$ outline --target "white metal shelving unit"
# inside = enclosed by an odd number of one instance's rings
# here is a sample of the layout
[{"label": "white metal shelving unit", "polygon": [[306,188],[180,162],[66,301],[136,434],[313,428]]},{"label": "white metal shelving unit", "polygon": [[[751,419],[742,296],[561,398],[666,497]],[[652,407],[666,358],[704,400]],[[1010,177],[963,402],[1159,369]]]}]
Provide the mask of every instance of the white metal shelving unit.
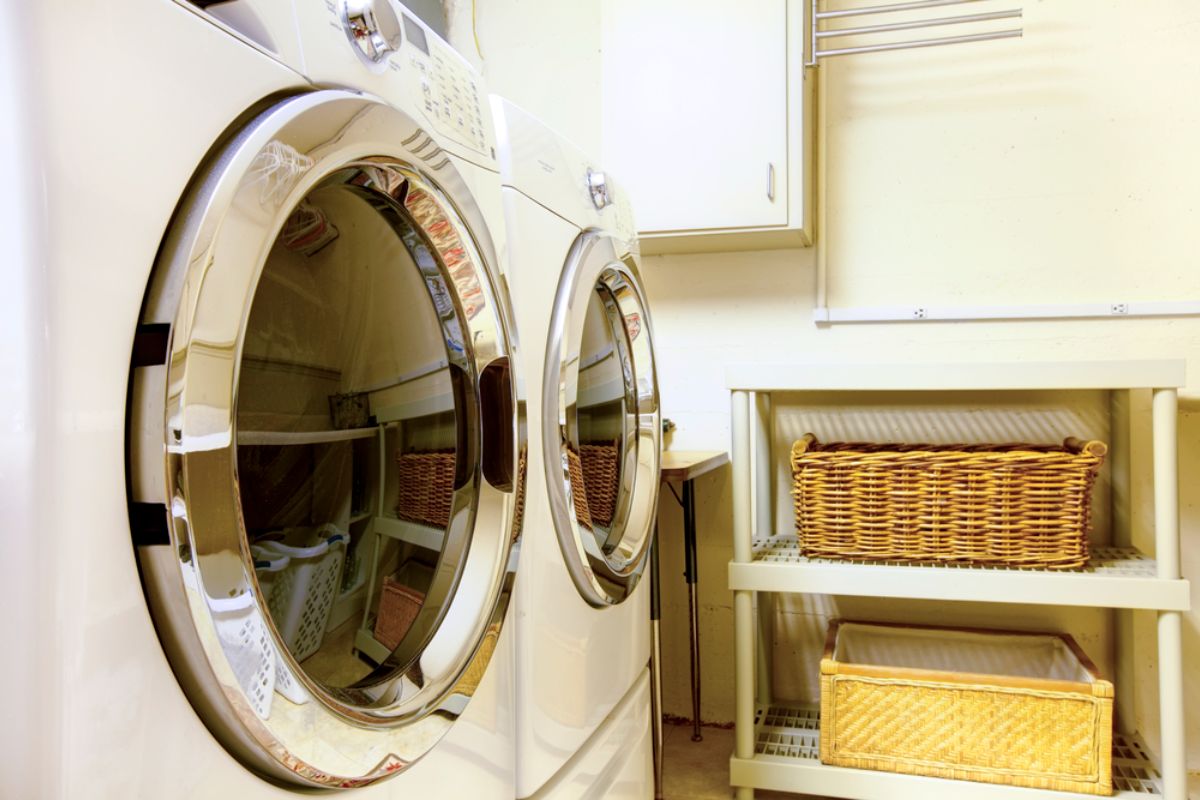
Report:
[{"label": "white metal shelving unit", "polygon": [[[1182,613],[1190,608],[1190,586],[1180,573],[1176,418],[1179,387],[1184,385],[1185,361],[1152,360],[1049,363],[829,365],[777,364],[741,365],[728,369],[725,382],[732,395],[734,556],[729,568],[729,584],[734,593],[736,733],[729,777],[739,800],[752,800],[755,788],[852,799],[993,800],[1027,797],[1033,800],[1082,796],[1077,794],[824,766],[818,758],[819,715],[816,708],[773,703],[767,638],[774,613],[773,592],[784,592],[959,601],[1085,606],[1118,610],[1116,623],[1118,711],[1133,682],[1127,609],[1149,609],[1157,612],[1161,753],[1155,762],[1135,730],[1116,730],[1113,763],[1114,797],[1129,799],[1148,795],[1187,800],[1183,706]],[[1062,390],[1152,390],[1155,553],[1141,553],[1125,541],[1128,531],[1115,531],[1115,546],[1095,549],[1087,568],[1073,572],[878,562],[854,563],[801,557],[794,533],[773,531],[770,393],[817,391],[1005,391]],[[1127,420],[1117,417],[1110,463],[1114,481],[1128,487]],[[1133,724],[1127,712],[1120,724]]]}]

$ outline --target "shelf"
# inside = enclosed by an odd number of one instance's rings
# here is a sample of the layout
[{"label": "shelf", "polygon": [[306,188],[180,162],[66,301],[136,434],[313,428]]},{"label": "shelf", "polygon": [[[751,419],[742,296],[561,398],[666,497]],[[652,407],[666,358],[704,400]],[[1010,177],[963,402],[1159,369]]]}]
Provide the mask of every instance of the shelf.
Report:
[{"label": "shelf", "polygon": [[1078,571],[1055,571],[962,565],[914,565],[897,562],[852,562],[802,557],[796,535],[788,534],[754,540],[751,563],[729,563],[729,587],[734,590],[742,590],[877,597],[1166,610],[1187,610],[1190,606],[1190,585],[1186,579],[1169,580],[1157,578],[1155,560],[1133,549],[1094,547],[1088,567]]},{"label": "shelf", "polygon": [[[1025,788],[828,766],[819,761],[819,713],[817,707],[777,705],[758,708],[755,721],[755,756],[750,759],[730,758],[732,785],[858,800],[895,800],[901,798],[919,798],[923,800],[959,800],[968,796],[973,800],[1075,800],[1088,796],[1077,793]],[[1114,798],[1126,799],[1164,795],[1160,774],[1139,737],[1114,733],[1113,772]]]},{"label": "shelf", "polygon": [[392,517],[380,516],[375,518],[373,527],[376,533],[395,539],[407,542],[426,549],[441,551],[445,532],[442,528]]},{"label": "shelf", "polygon": [[[1077,794],[823,766],[818,760],[819,724],[814,709],[755,708],[754,697],[769,704],[772,679],[771,643],[759,641],[764,618],[755,619],[754,592],[779,592],[942,601],[1157,610],[1158,740],[1164,743],[1161,762],[1152,763],[1137,737],[1117,737],[1113,767],[1117,798],[1153,795],[1175,800],[1187,798],[1186,729],[1184,716],[1183,613],[1190,608],[1190,585],[1179,572],[1178,390],[1185,382],[1186,364],[1181,359],[1042,363],[810,364],[736,364],[725,371],[731,402],[734,560],[727,571],[734,604],[737,749],[731,763],[732,785],[861,800],[957,800],[962,797],[985,800],[1075,798]],[[773,392],[887,392],[1123,390],[1153,389],[1150,413],[1154,487],[1154,558],[1130,548],[1096,547],[1085,569],[1065,571],[945,564],[916,565],[889,561],[857,562],[802,557],[793,531],[780,528],[780,535],[767,536],[775,509],[767,479],[778,465],[772,455],[773,406],[754,395]],[[1132,690],[1138,667],[1133,638],[1118,632],[1123,620],[1114,620],[1116,686],[1126,710],[1137,706]],[[1132,437],[1128,398],[1111,406],[1116,457],[1110,465],[1115,482],[1132,486],[1131,464],[1125,455]]]},{"label": "shelf", "polygon": [[365,512],[352,513],[349,518],[349,524],[353,525],[369,519],[373,516],[373,512],[369,511],[363,511]]},{"label": "shelf", "polygon": [[726,387],[733,390],[754,391],[851,391],[1052,390],[1170,388],[1184,386],[1186,362],[1182,360],[1139,360],[1129,361],[1030,362],[935,364],[741,364],[729,367],[726,372]]},{"label": "shelf", "polygon": [[339,430],[311,431],[286,431],[240,430],[237,435],[238,445],[268,445],[279,446],[330,443],[377,437],[378,433],[376,427]]},{"label": "shelf", "polygon": [[380,423],[402,422],[407,420],[418,419],[428,416],[455,411],[455,402],[453,394],[448,392],[442,392],[426,397],[420,397],[388,405],[382,405],[377,408],[373,408],[374,417]]}]

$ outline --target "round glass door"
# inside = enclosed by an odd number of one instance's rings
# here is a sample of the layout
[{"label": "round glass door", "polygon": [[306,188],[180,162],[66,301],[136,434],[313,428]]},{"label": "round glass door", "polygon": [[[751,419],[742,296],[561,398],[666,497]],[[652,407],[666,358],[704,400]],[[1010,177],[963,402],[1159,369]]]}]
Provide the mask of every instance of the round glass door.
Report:
[{"label": "round glass door", "polygon": [[414,121],[388,106],[344,92],[318,92],[277,105],[228,146],[216,171],[186,199],[156,267],[143,325],[170,309],[171,345],[163,374],[165,467],[164,513],[169,516],[170,544],[140,552],[147,591],[166,650],[190,698],[216,736],[253,769],[277,780],[308,786],[361,787],[401,771],[434,747],[473,695],[495,645],[511,586],[521,448],[506,307],[488,272],[486,227],[461,178],[436,147],[432,162],[401,144],[429,149]]},{"label": "round glass door", "polygon": [[619,603],[631,593],[647,564],[658,492],[661,445],[661,425],[650,323],[634,258],[615,239],[595,233],[585,233],[575,242],[560,284],[552,321],[545,376],[545,453],[552,510],[567,566],[583,597],[597,607]]}]

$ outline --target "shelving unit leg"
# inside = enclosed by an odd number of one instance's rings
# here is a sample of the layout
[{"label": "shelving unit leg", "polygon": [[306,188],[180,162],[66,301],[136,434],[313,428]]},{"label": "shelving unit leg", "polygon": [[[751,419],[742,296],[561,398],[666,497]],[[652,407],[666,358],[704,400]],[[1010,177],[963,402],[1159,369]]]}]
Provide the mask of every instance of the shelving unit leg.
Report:
[{"label": "shelving unit leg", "polygon": [[1160,712],[1161,720],[1161,768],[1165,800],[1187,800],[1187,780],[1182,661],[1182,613],[1175,611],[1159,612],[1157,629]]},{"label": "shelving unit leg", "polygon": [[[362,536],[371,536],[371,560],[366,587],[364,606],[360,628],[369,631],[369,620],[383,546],[382,538],[376,529],[373,519]],[[378,517],[384,514],[384,492],[382,486],[383,476],[387,475],[386,432],[382,426],[377,429],[379,483],[376,487],[375,508],[374,514]],[[403,434],[401,428],[397,435]]]},{"label": "shelving unit leg", "polygon": [[[749,759],[754,757],[754,682],[755,626],[752,591],[741,590],[734,592],[735,661],[735,740],[734,755],[738,758]],[[754,511],[752,496],[751,423],[750,394],[744,391],[732,391],[733,542],[735,562],[750,562],[752,552],[752,530]],[[737,800],[753,800],[754,790],[748,787],[737,787]]]},{"label": "shelving unit leg", "polygon": [[[1174,579],[1180,577],[1177,428],[1178,397],[1176,389],[1157,389],[1153,391],[1152,408],[1155,526],[1155,556],[1159,578]],[[1165,797],[1169,800],[1186,800],[1187,782],[1182,662],[1182,612],[1159,611],[1157,629],[1160,715],[1161,723],[1161,767]]]},{"label": "shelving unit leg", "polygon": [[[754,707],[755,703],[754,682],[755,627],[753,609],[753,592],[741,590],[734,593],[735,655],[735,739],[734,756],[743,759],[753,758],[755,752],[754,729]],[[737,800],[753,800],[753,788],[737,787]]]},{"label": "shelving unit leg", "polygon": [[761,537],[769,536],[774,527],[773,522],[774,506],[773,502],[774,472],[774,465],[772,449],[772,431],[771,396],[767,393],[753,393],[754,438],[753,442],[754,464],[753,485],[755,509],[754,535]]},{"label": "shelving unit leg", "polygon": [[[1109,514],[1113,545],[1119,547],[1132,547],[1131,500],[1131,462],[1130,458],[1131,436],[1130,418],[1131,394],[1128,390],[1114,390],[1109,393],[1110,447],[1108,460],[1109,488]],[[1116,724],[1119,731],[1128,735],[1135,732],[1137,715],[1135,683],[1135,650],[1133,611],[1113,608],[1110,612],[1113,636],[1112,648],[1114,671]]]},{"label": "shelving unit leg", "polygon": [[[774,505],[773,501],[774,469],[772,446],[772,406],[770,393],[759,392],[752,394],[754,469],[752,479],[755,509],[753,536],[768,537],[773,529]],[[757,615],[757,659],[756,663],[757,701],[759,705],[770,705],[773,684],[772,669],[773,630],[775,610],[775,596],[770,593],[758,592],[755,596]]]},{"label": "shelving unit leg", "polygon": [[775,594],[768,592],[757,592],[757,667],[756,680],[757,686],[756,697],[758,705],[767,706],[772,703],[773,683],[773,674],[774,621],[776,611]]},{"label": "shelving unit leg", "polygon": [[1155,514],[1155,555],[1159,577],[1173,579],[1180,577],[1178,489],[1177,418],[1178,406],[1177,391],[1173,389],[1156,389],[1153,393],[1152,407],[1154,500]]}]

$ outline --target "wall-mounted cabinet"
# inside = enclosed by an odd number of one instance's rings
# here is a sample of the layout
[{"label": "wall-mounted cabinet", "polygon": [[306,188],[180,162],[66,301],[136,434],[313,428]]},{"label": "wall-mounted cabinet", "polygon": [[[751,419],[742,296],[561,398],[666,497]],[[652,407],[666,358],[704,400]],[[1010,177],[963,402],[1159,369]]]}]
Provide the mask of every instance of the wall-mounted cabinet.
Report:
[{"label": "wall-mounted cabinet", "polygon": [[764,0],[732,5],[722,0],[659,0],[651,5],[634,0],[607,0],[603,5],[602,74],[602,164],[630,194],[644,253],[762,249],[810,244],[811,81],[804,66],[804,9],[801,0]]}]

